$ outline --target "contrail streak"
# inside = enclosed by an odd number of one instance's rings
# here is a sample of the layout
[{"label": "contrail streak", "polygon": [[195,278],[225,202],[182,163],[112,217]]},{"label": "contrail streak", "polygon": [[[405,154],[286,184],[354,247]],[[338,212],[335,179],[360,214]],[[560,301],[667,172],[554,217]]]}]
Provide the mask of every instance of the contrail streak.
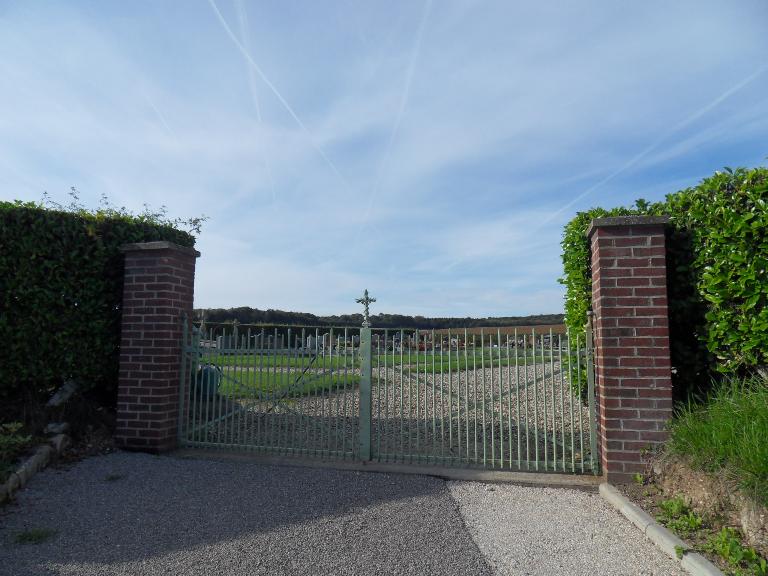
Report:
[{"label": "contrail streak", "polygon": [[578,202],[604,185],[630,169],[636,165],[670,137],[706,114],[718,106],[733,95],[741,90],[768,70],[768,65],[762,67],[720,95],[712,101],[680,122],[635,156],[622,166],[577,196],[568,203],[543,220],[535,230],[538,230]]},{"label": "contrail streak", "polygon": [[[240,35],[242,39],[244,47],[249,54],[253,51],[250,42],[250,33],[246,9],[242,0],[235,0],[235,5],[237,13],[240,31]],[[258,124],[263,126],[261,110],[259,102],[256,79],[253,69],[249,66],[247,70],[249,87],[256,113]],[[263,158],[263,162],[271,194],[273,207],[275,206],[276,198],[276,191],[274,182],[270,165],[266,153]]]},{"label": "contrail streak", "polygon": [[[235,0],[234,3],[236,9],[238,20],[240,35],[244,49],[250,54],[252,50],[250,39],[249,27],[246,10],[242,0]],[[249,87],[259,123],[261,123],[262,119],[257,90],[256,79],[253,69],[249,66],[248,69],[248,75]]]},{"label": "contrail streak", "polygon": [[313,135],[288,103],[260,68],[234,34],[216,5],[215,0],[208,0],[209,3],[222,27],[245,59],[274,94],[299,127],[308,137],[312,145],[326,163],[337,176],[344,183],[347,188],[351,188],[345,178],[315,140]]},{"label": "contrail streak", "polygon": [[151,108],[162,125],[172,137],[177,138],[175,132],[171,128],[163,115],[150,96],[146,93],[144,93],[144,97]]},{"label": "contrail streak", "polygon": [[368,222],[375,199],[379,191],[384,174],[388,166],[391,153],[409,98],[411,86],[427,20],[431,9],[432,0],[426,0],[423,8],[421,20],[418,28],[410,58],[406,71],[405,82],[401,96],[399,106],[386,148],[379,166],[376,177],[369,196],[366,211],[357,232],[357,237]]}]

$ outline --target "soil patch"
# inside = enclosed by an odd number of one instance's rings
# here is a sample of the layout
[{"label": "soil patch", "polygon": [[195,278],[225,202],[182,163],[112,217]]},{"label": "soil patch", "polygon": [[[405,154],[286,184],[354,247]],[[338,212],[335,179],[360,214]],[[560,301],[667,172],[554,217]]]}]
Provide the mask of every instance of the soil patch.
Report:
[{"label": "soil patch", "polygon": [[[704,555],[725,573],[737,575],[757,573],[732,565],[721,556],[711,551],[711,543],[720,536],[724,528],[737,530],[743,537],[742,546],[754,548],[764,559],[768,554],[768,520],[765,509],[761,508],[734,488],[728,479],[692,469],[684,462],[666,458],[657,460],[653,465],[654,473],[638,482],[617,486],[627,497],[685,540],[697,551]],[[674,499],[681,500],[693,513],[689,521],[671,522],[669,512],[670,506],[669,502]],[[696,516],[701,520],[701,526],[696,526]]]}]

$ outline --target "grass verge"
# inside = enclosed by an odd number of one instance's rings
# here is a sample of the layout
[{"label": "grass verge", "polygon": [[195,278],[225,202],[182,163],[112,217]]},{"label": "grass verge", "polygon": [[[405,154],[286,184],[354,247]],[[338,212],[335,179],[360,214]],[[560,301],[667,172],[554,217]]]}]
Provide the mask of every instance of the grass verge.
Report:
[{"label": "grass verge", "polygon": [[768,379],[759,377],[744,379],[728,379],[717,385],[707,399],[700,403],[691,402],[680,409],[672,425],[669,448],[672,453],[687,456],[693,467],[709,472],[723,471],[749,496],[763,506],[768,505],[768,426]]},{"label": "grass verge", "polygon": [[22,432],[23,425],[18,422],[9,423],[0,424],[0,483],[4,483],[7,479],[14,471],[16,462],[19,457],[31,447],[33,441],[32,436]]}]

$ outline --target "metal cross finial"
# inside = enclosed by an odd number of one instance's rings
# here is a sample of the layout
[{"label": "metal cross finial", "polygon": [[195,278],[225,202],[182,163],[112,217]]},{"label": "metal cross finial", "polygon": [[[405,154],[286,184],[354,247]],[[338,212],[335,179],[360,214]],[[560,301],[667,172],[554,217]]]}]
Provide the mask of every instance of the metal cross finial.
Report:
[{"label": "metal cross finial", "polygon": [[362,327],[370,327],[369,310],[369,304],[376,302],[376,298],[369,297],[368,291],[369,290],[365,289],[363,298],[355,299],[357,303],[363,304],[364,308],[363,321]]}]

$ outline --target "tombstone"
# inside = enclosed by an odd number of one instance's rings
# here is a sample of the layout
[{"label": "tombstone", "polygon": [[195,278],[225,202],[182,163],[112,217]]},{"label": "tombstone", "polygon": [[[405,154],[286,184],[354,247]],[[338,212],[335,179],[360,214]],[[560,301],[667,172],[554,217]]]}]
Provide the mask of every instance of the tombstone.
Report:
[{"label": "tombstone", "polygon": [[312,334],[310,334],[306,339],[306,348],[310,351],[311,351],[315,350],[317,345],[318,339]]}]

